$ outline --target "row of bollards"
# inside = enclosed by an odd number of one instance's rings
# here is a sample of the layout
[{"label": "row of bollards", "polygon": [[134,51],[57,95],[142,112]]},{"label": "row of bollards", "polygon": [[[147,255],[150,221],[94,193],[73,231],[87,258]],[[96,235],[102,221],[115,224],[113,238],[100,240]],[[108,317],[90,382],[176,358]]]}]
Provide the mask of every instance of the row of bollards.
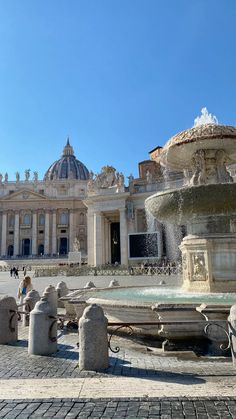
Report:
[{"label": "row of bollards", "polygon": [[[57,289],[51,285],[46,288],[41,299],[37,291],[30,291],[24,300],[25,308],[23,316],[23,326],[29,326],[29,338],[28,353],[31,355],[49,355],[57,352],[57,315],[58,299],[65,295],[68,291],[66,284],[62,282],[58,285]],[[85,308],[82,316],[79,321],[79,368],[82,370],[91,370],[96,371],[105,369],[109,367],[107,328],[108,322],[101,307],[95,304],[93,304]],[[16,301],[13,297],[5,296],[0,296],[0,344],[14,343],[18,337],[18,313]],[[233,365],[236,366],[236,305],[231,307],[229,318],[229,336],[231,347]]]}]

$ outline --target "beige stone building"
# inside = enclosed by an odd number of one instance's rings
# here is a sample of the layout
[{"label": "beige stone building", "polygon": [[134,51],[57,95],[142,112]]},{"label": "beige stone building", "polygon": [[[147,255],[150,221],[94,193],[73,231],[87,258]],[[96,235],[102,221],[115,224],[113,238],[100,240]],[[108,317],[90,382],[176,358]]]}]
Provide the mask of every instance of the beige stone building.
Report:
[{"label": "beige stone building", "polygon": [[[139,178],[135,179],[130,174],[127,187],[124,176],[111,166],[104,166],[99,174],[95,175],[82,163],[75,157],[73,149],[68,140],[63,150],[61,158],[53,163],[46,172],[43,180],[39,180],[36,171],[31,177],[30,170],[25,170],[25,177],[22,181],[18,172],[15,181],[8,181],[8,174],[0,175],[0,253],[2,259],[34,257],[55,257],[59,255],[66,255],[73,250],[74,239],[79,239],[80,247],[83,256],[87,259],[89,264],[95,266],[111,263],[119,263],[126,265],[148,259],[155,260],[162,258],[164,254],[172,260],[179,254],[176,246],[166,246],[166,242],[177,233],[174,228],[166,225],[165,229],[159,222],[151,220],[151,230],[148,234],[144,203],[146,198],[155,192],[164,188],[164,183],[161,169],[157,160],[159,147],[150,153],[150,159],[139,163]],[[183,182],[180,178],[177,182]]]}]

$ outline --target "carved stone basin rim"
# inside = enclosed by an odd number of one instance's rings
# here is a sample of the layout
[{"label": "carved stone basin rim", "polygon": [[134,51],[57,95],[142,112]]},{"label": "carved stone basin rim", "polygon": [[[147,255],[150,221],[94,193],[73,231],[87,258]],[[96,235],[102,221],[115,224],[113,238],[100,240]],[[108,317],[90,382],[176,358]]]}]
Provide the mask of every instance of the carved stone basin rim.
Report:
[{"label": "carved stone basin rim", "polygon": [[194,221],[194,218],[202,216],[236,216],[236,183],[227,183],[223,184],[202,185],[191,187],[182,188],[174,190],[168,190],[161,192],[159,192],[146,199],[145,204],[148,210],[160,221],[170,220],[175,223],[180,224],[189,220]]}]

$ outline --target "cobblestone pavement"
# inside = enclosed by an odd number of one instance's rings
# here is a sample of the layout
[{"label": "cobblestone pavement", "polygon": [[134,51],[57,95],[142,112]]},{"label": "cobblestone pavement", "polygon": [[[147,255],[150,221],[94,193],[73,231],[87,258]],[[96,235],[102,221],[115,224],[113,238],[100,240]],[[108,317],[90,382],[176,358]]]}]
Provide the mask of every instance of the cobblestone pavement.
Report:
[{"label": "cobblestone pavement", "polygon": [[115,337],[113,346],[119,345],[121,349],[117,355],[110,353],[110,368],[102,373],[80,372],[78,366],[79,357],[77,348],[78,336],[76,332],[59,331],[58,353],[45,357],[27,355],[27,338],[28,330],[20,324],[19,331],[19,341],[13,345],[0,345],[0,418],[73,418],[77,417],[88,418],[118,418],[129,417],[170,419],[175,418],[236,418],[236,370],[233,366],[230,358],[218,358],[198,357],[189,352],[164,354],[157,348],[150,345],[151,342],[138,342],[121,337]]},{"label": "cobblestone pavement", "polygon": [[223,419],[236,417],[236,399],[228,398],[220,400],[216,398],[211,398],[203,400],[196,398],[171,398],[151,398],[147,400],[142,398],[124,399],[112,398],[114,399],[50,399],[44,400],[40,399],[24,400],[0,400],[0,417],[12,419],[15,418],[21,419],[32,418],[72,418],[146,418],[179,419],[183,418],[191,419],[196,418],[200,419],[211,418],[221,418]]}]

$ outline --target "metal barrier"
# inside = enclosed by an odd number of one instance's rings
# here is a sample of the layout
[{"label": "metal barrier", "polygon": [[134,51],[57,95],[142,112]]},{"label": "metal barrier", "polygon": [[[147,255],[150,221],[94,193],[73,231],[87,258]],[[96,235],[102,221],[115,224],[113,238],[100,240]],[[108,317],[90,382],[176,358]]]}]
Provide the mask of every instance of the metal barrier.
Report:
[{"label": "metal barrier", "polygon": [[117,345],[113,350],[111,343],[112,338],[116,332],[122,329],[128,329],[129,336],[133,334],[133,330],[132,326],[160,326],[164,325],[195,324],[200,324],[203,326],[203,330],[206,335],[210,340],[215,340],[211,337],[209,338],[208,334],[212,326],[216,326],[222,329],[226,336],[228,341],[228,345],[220,344],[219,346],[222,351],[227,351],[225,350],[232,349],[232,335],[226,328],[226,324],[229,328],[232,324],[227,320],[208,321],[188,320],[183,321],[167,321],[145,322],[128,322],[130,323],[122,322],[108,322],[108,327],[115,327],[114,331],[109,332],[108,345],[109,349],[114,353],[119,353],[120,349]]}]

